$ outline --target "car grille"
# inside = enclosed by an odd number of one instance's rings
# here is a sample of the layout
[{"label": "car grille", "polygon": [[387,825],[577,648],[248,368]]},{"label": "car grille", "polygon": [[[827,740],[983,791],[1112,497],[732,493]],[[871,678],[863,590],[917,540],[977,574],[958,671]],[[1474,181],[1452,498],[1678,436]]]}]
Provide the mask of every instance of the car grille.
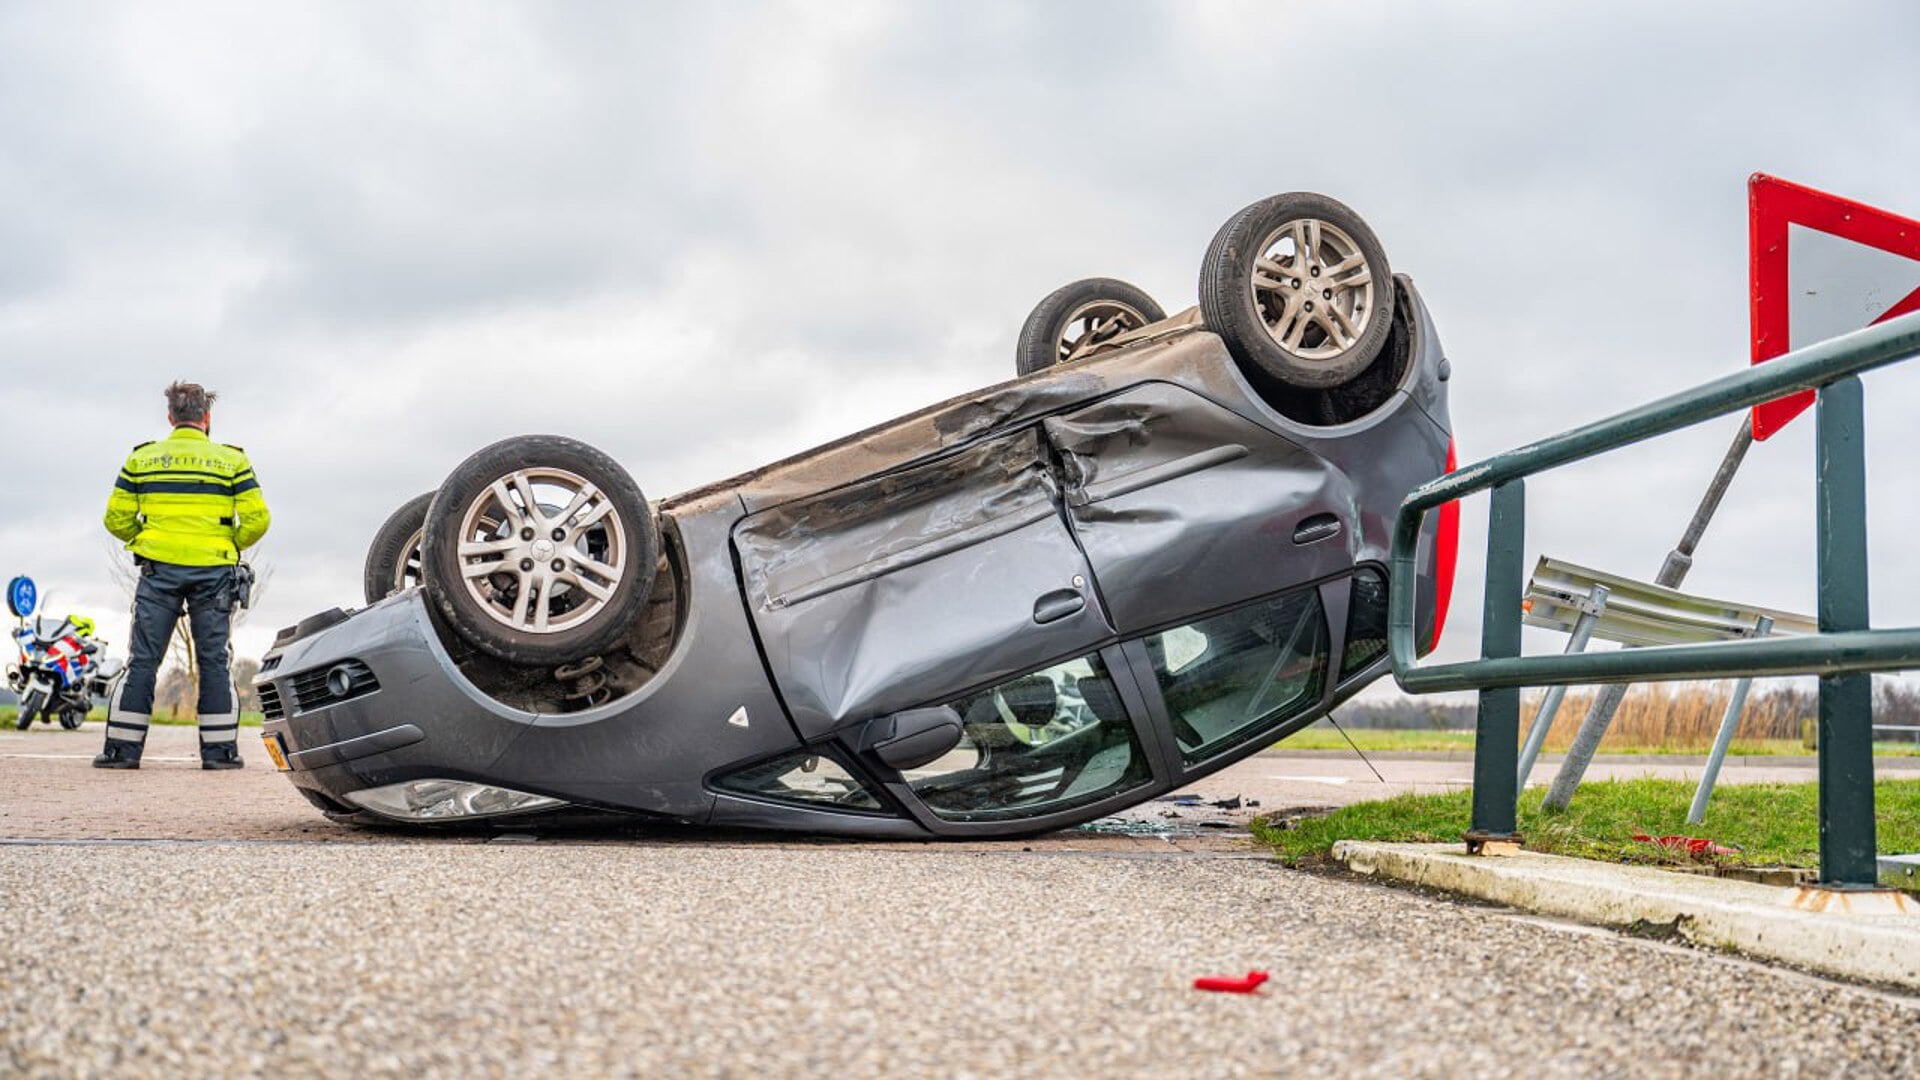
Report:
[{"label": "car grille", "polygon": [[262,674],[277,669],[283,657],[276,655],[266,658],[260,665],[258,672]]},{"label": "car grille", "polygon": [[285,712],[278,687],[269,681],[255,684],[264,717],[270,720],[284,720]]},{"label": "car grille", "polygon": [[[297,673],[287,679],[293,700],[293,708],[296,713],[311,711],[376,692],[380,687],[377,679],[366,663],[350,659],[323,667]],[[336,672],[344,673],[346,685],[344,692],[337,692],[330,676]]]}]

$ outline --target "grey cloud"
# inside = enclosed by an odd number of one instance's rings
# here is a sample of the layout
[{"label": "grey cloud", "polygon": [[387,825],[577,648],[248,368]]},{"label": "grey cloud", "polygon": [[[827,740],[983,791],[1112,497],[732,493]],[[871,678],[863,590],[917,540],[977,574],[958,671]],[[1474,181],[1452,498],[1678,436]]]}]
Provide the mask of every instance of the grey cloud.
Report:
[{"label": "grey cloud", "polygon": [[[1745,175],[1758,168],[1920,213],[1908,189],[1920,156],[1908,57],[1920,20],[1907,5],[1679,5],[1084,3],[930,5],[717,4],[0,6],[0,380],[13,445],[66,446],[60,467],[6,471],[0,571],[27,566],[74,598],[105,580],[93,524],[120,454],[156,431],[157,389],[171,377],[196,376],[227,393],[218,426],[254,454],[277,516],[266,554],[278,572],[252,635],[354,596],[362,543],[388,511],[484,442],[521,431],[563,431],[606,446],[656,497],[726,475],[1009,374],[1013,336],[1032,303],[1065,280],[1103,273],[1139,281],[1173,310],[1191,303],[1204,244],[1229,211],[1279,189],[1324,189],[1359,208],[1428,297],[1456,366],[1454,409],[1463,455],[1482,456],[1729,370],[1745,359]],[[1536,481],[1530,548],[1651,575],[1730,434],[1730,423]],[[1694,581],[1701,590],[1804,608],[1810,595],[1810,456],[1802,432],[1757,450],[1703,550]],[[1920,617],[1902,587],[1920,568],[1900,539],[1920,527],[1891,467],[1872,473],[1878,618]],[[1901,460],[1920,384],[1899,371],[1869,380],[1877,462]],[[1449,653],[1472,654],[1479,617],[1479,509],[1471,507]]]}]

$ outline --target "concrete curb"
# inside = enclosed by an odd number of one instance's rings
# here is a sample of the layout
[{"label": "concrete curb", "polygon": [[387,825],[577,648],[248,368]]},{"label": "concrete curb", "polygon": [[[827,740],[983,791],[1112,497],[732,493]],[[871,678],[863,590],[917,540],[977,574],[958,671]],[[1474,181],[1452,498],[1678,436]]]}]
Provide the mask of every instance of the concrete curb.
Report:
[{"label": "concrete curb", "polygon": [[[1467,856],[1457,844],[1399,844],[1339,841],[1332,854],[1354,871],[1466,895],[1534,912],[1608,926],[1671,925],[1689,941],[1780,961],[1831,975],[1920,989],[1920,905],[1903,896],[1887,900],[1879,894],[1850,895],[1880,898],[1883,912],[1903,904],[1909,913],[1865,914],[1834,910],[1815,912],[1791,906],[1803,890],[1526,852],[1497,856]],[[1820,897],[1852,898],[1822,891]]]}]

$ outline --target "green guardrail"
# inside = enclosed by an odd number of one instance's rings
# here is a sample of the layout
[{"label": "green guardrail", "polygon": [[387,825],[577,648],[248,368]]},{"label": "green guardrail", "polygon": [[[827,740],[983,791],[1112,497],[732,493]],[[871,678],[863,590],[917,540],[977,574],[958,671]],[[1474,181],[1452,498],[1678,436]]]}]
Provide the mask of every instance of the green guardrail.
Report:
[{"label": "green guardrail", "polygon": [[[1877,879],[1873,809],[1871,672],[1920,667],[1920,627],[1870,630],[1868,612],[1863,396],[1859,373],[1920,356],[1920,312],[1793,352],[1625,412],[1466,466],[1413,490],[1400,506],[1392,542],[1388,637],[1395,680],[1410,694],[1479,690],[1470,847],[1492,840],[1515,839],[1520,687],[1727,677],[1820,675],[1817,737],[1822,883],[1834,887],[1873,887]],[[1810,388],[1816,389],[1816,524],[1819,633],[1811,636],[1520,657],[1525,535],[1524,478]],[[1425,515],[1443,504],[1484,490],[1491,494],[1481,660],[1421,666],[1416,663],[1415,596],[1417,546]]]}]

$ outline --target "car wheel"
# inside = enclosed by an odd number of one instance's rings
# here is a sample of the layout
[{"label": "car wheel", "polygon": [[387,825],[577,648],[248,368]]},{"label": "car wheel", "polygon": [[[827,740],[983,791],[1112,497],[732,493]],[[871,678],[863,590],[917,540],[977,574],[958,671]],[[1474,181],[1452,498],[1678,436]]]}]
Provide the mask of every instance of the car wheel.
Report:
[{"label": "car wheel", "polygon": [[428,506],[422,541],[422,569],[427,593],[452,630],[481,651],[508,662],[532,666],[571,663],[607,651],[620,642],[644,607],[653,582],[660,546],[657,524],[640,489],[616,461],[582,442],[558,436],[524,436],[498,442],[477,452],[455,468]]},{"label": "car wheel", "polygon": [[1104,350],[1115,337],[1166,318],[1163,309],[1144,291],[1122,280],[1093,277],[1066,285],[1045,297],[1027,318],[1018,338],[1016,365],[1019,375],[1028,375],[1068,361],[1081,359]]},{"label": "car wheel", "polygon": [[1370,366],[1388,337],[1393,313],[1392,275],[1381,244],[1358,214],[1336,200],[1314,193],[1286,193],[1251,205],[1229,219],[1214,237],[1204,261],[1199,284],[1200,309],[1207,326],[1218,333],[1242,367],[1304,389],[1323,389],[1345,384]]},{"label": "car wheel", "polygon": [[427,492],[405,502],[378,529],[368,551],[363,572],[363,592],[366,603],[371,604],[421,583],[420,551],[428,508],[435,493]]}]

